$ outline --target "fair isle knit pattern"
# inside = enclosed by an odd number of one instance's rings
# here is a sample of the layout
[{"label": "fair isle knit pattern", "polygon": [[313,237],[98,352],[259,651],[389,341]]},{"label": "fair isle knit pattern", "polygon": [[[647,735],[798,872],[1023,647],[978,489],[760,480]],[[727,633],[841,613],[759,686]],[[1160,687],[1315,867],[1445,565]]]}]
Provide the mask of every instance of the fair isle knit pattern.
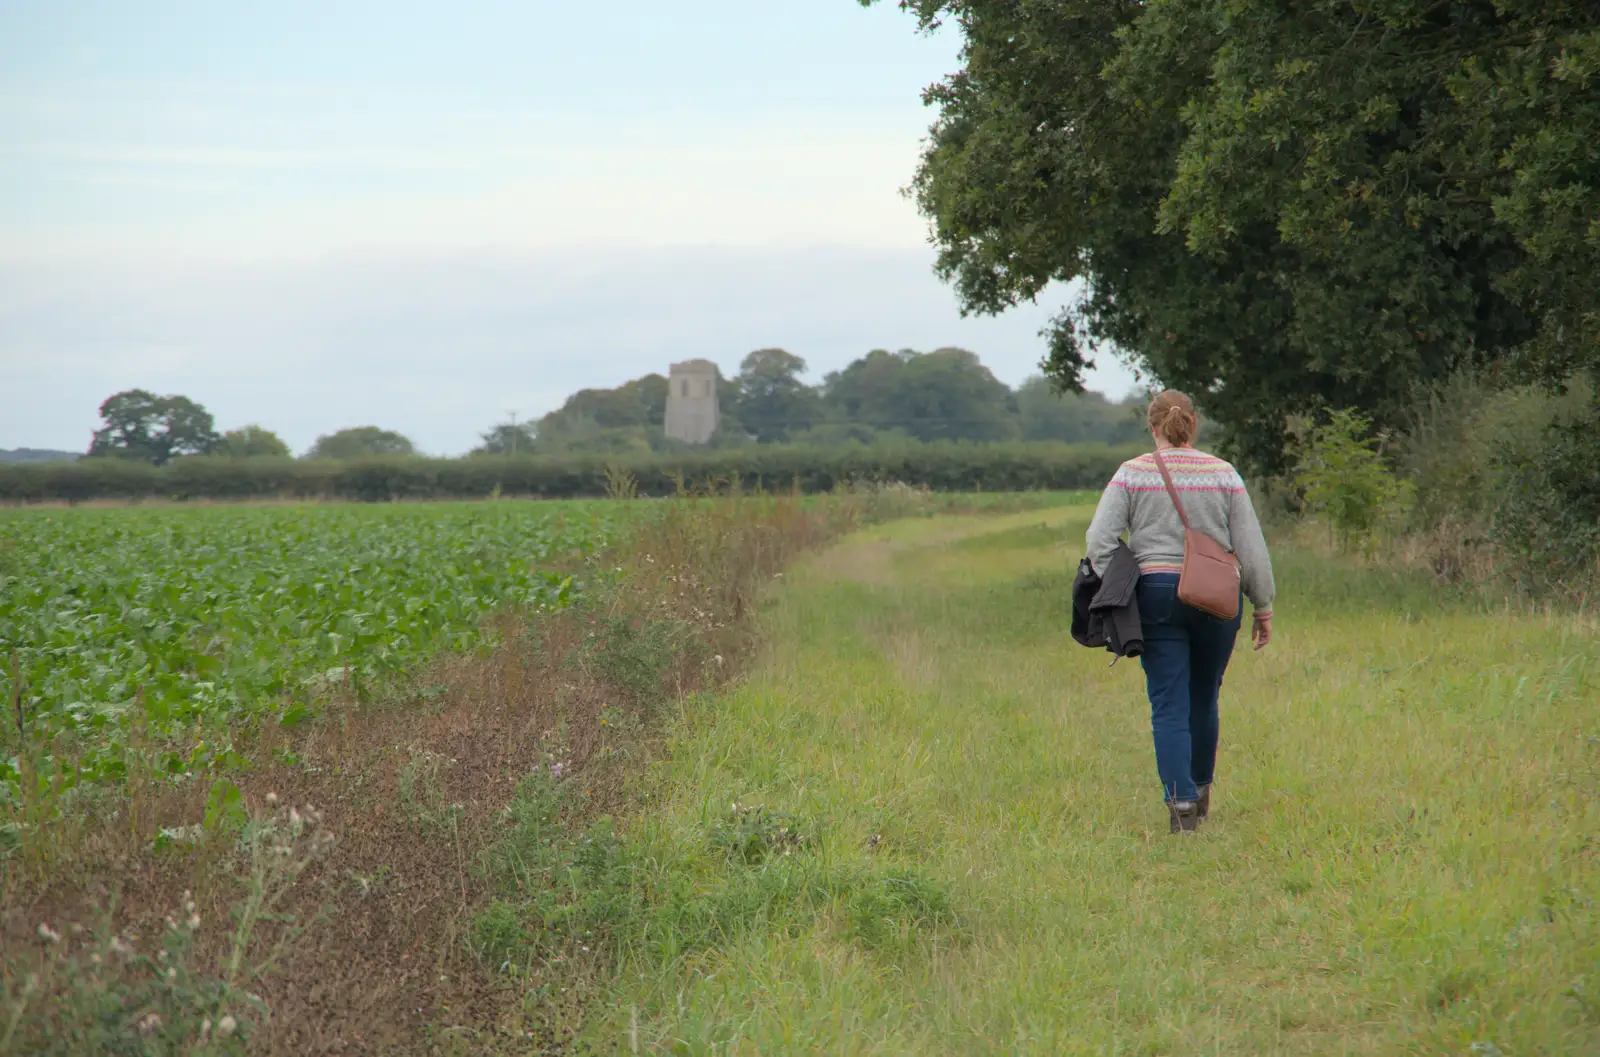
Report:
[{"label": "fair isle knit pattern", "polygon": [[[1269,554],[1245,485],[1235,468],[1225,460],[1191,448],[1166,449],[1161,454],[1194,528],[1228,546],[1240,560],[1243,589],[1258,615],[1270,615],[1275,589]],[[1124,533],[1143,573],[1180,573],[1183,559],[1183,525],[1166,489],[1154,456],[1149,453],[1122,464],[1104,492],[1087,536],[1090,561],[1102,572]]]}]

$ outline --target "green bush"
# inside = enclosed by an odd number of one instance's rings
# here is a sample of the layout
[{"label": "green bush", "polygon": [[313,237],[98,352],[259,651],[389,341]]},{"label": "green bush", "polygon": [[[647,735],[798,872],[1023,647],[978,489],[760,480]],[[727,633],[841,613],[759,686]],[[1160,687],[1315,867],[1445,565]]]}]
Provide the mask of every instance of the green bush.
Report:
[{"label": "green bush", "polygon": [[1514,439],[1497,449],[1491,463],[1499,498],[1488,537],[1512,560],[1518,581],[1536,593],[1586,593],[1600,583],[1600,399],[1591,398],[1587,407],[1560,407],[1535,437]]},{"label": "green bush", "polygon": [[858,482],[896,482],[942,492],[1099,490],[1122,462],[1142,449],[1048,443],[976,444],[910,442],[851,447],[751,446],[686,453],[648,453],[615,458],[597,455],[551,456],[473,456],[457,459],[390,457],[346,461],[196,457],[177,459],[165,467],[113,459],[85,459],[70,463],[0,465],[0,502],[168,499],[174,500],[271,498],[382,501],[414,499],[480,499],[491,495],[554,498],[604,497],[610,488],[609,468],[630,472],[642,496],[670,496],[685,482],[691,486],[738,483],[744,487],[821,493]]},{"label": "green bush", "polygon": [[1400,529],[1414,500],[1415,486],[1396,477],[1378,450],[1369,419],[1352,410],[1330,411],[1326,420],[1305,430],[1296,455],[1294,483],[1302,494],[1305,512],[1325,522],[1347,548],[1353,543],[1367,549]]},{"label": "green bush", "polygon": [[1400,449],[1403,472],[1416,485],[1418,500],[1412,528],[1433,538],[1435,549],[1454,551],[1450,560],[1435,563],[1457,573],[1462,554],[1485,553],[1496,570],[1509,574],[1522,587],[1536,594],[1591,592],[1600,580],[1600,389],[1588,377],[1574,377],[1561,392],[1533,386],[1507,388],[1475,375],[1460,375],[1435,391],[1421,405]]}]

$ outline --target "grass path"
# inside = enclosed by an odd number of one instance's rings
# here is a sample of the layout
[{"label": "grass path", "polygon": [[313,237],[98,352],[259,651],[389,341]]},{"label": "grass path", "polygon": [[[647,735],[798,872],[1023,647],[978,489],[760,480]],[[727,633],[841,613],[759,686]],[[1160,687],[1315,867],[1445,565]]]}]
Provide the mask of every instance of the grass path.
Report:
[{"label": "grass path", "polygon": [[793,1054],[1600,1054],[1600,744],[1600,641],[1592,620],[1515,618],[1444,605],[1426,589],[1300,552],[1279,553],[1279,637],[1266,653],[1238,652],[1224,690],[1222,747],[1212,820],[1195,840],[1167,836],[1138,665],[1079,648],[1067,636],[1069,583],[1090,510],[1078,507],[1004,517],[923,519],[870,530],[793,570],[766,614],[770,654],[737,690],[691,706],[658,777],[660,803],[631,833],[645,862],[707,892],[733,883],[703,836],[734,800],[792,812],[817,834],[811,849],[759,870],[882,870],[945,894],[954,917],[929,912],[922,896],[889,913],[895,935],[864,943],[846,887],[779,885],[723,925],[716,945],[673,958],[638,947],[624,965],[613,1012],[591,1026],[601,1052]]}]

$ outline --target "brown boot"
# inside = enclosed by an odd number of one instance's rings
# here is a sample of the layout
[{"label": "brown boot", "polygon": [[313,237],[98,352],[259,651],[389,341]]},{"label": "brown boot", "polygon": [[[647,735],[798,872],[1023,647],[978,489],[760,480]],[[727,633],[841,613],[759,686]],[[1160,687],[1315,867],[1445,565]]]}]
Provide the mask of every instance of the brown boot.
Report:
[{"label": "brown boot", "polygon": [[1209,783],[1198,787],[1198,796],[1196,802],[1198,817],[1202,822],[1208,817],[1209,812],[1211,784]]},{"label": "brown boot", "polygon": [[1197,802],[1191,801],[1173,801],[1168,803],[1170,819],[1170,833],[1195,832],[1199,825],[1199,814]]}]

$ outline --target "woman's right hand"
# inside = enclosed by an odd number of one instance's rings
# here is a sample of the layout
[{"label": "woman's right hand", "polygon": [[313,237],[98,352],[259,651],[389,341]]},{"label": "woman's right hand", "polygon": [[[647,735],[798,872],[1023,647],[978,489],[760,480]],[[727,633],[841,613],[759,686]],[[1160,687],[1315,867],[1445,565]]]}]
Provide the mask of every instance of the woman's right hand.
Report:
[{"label": "woman's right hand", "polygon": [[1264,616],[1258,614],[1254,618],[1252,632],[1252,639],[1256,652],[1268,646],[1272,636],[1271,627],[1272,615],[1268,614]]}]

